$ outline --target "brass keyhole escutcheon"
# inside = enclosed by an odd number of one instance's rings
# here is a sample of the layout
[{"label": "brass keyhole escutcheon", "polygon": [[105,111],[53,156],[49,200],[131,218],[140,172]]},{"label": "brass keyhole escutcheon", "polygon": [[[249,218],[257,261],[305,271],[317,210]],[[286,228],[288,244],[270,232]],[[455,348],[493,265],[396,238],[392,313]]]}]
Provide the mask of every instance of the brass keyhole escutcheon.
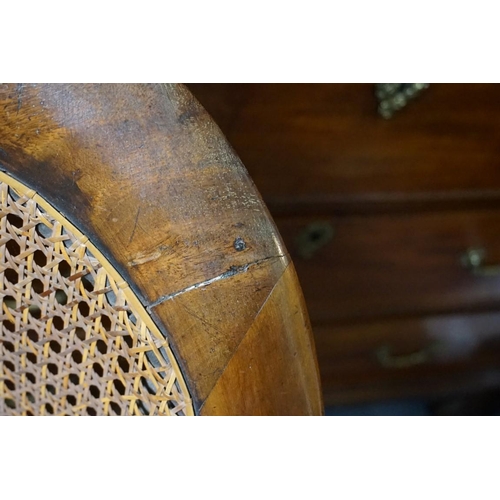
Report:
[{"label": "brass keyhole escutcheon", "polygon": [[331,241],[334,235],[334,229],[329,222],[317,221],[307,225],[297,236],[296,243],[297,252],[300,257],[304,259],[309,259],[313,257],[315,253]]}]

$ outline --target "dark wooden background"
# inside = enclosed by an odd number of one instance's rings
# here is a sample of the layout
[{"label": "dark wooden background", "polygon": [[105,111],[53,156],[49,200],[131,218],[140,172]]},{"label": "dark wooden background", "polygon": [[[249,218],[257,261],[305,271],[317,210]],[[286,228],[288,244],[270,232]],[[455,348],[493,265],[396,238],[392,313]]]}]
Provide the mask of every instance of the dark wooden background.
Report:
[{"label": "dark wooden background", "polygon": [[[415,396],[436,397],[451,394],[462,394],[500,387],[500,276],[476,276],[462,264],[461,257],[469,247],[482,247],[486,253],[485,264],[500,264],[500,84],[433,84],[389,121],[378,116],[374,84],[192,84],[188,86],[214,118],[242,160],[271,211],[295,263],[313,324],[326,404],[339,404]],[[309,238],[313,254],[303,254]]]}]

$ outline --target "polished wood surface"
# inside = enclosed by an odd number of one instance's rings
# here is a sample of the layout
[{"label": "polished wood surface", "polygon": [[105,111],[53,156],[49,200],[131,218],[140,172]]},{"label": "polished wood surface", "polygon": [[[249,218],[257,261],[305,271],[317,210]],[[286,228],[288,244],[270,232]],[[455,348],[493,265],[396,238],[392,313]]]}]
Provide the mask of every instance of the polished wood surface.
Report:
[{"label": "polished wood surface", "polygon": [[[475,276],[460,260],[469,247],[484,247],[489,265],[500,264],[500,239],[497,231],[500,226],[500,211],[486,210],[450,211],[363,216],[277,218],[279,229],[285,240],[298,271],[312,320],[319,322],[357,318],[372,318],[453,310],[459,308],[465,310],[497,306],[500,302],[500,274],[489,276]],[[299,237],[310,226],[319,221],[329,224],[334,232],[332,238],[308,259],[300,256],[301,241]]]},{"label": "polished wood surface", "polygon": [[[185,87],[177,85],[5,85],[0,86],[0,167],[38,192],[85,234],[105,254],[132,287],[171,343],[193,398],[196,410],[208,414],[227,413],[320,414],[321,398],[313,348],[298,286],[286,251],[273,222],[245,169],[213,121]],[[267,359],[254,361],[269,367],[265,374],[245,377],[244,386],[236,387],[231,377],[233,362],[241,364],[253,351],[258,338],[257,356],[265,355]],[[284,309],[279,313],[269,313],[267,303]]]},{"label": "polished wood surface", "polygon": [[[293,292],[298,285],[297,277],[291,264],[278,281],[250,327],[239,348],[225,369],[201,410],[201,414],[244,414],[279,415],[316,414],[321,413],[320,398],[311,398],[317,391],[316,368],[312,357],[303,359],[303,365],[293,361],[301,356],[300,352],[311,352],[314,348],[313,335],[307,336],[303,332],[310,332],[309,322],[301,296]],[[235,402],[233,394],[243,390],[250,393]],[[276,398],[289,400],[287,407],[277,407]],[[272,361],[268,356],[272,352]]]},{"label": "polished wood surface", "polygon": [[357,206],[367,204],[420,204],[424,202],[456,202],[457,196],[479,200],[486,196],[499,203],[500,197],[496,190],[500,188],[500,157],[498,153],[500,134],[498,119],[500,112],[500,90],[497,84],[434,84],[389,121],[378,116],[373,84],[318,84],[202,85],[189,86],[217,122],[242,159],[273,213],[310,209],[321,204]]},{"label": "polished wood surface", "polygon": [[[483,248],[486,266],[500,265],[500,149],[500,84],[434,84],[387,121],[378,115],[374,84],[194,84],[189,87],[210,112],[244,162],[271,211],[293,260],[304,292],[315,335],[326,402],[332,404],[419,395],[425,397],[452,392],[500,386],[496,362],[500,296],[500,275],[483,276],[464,267],[461,256],[470,248]],[[441,362],[435,360],[406,370],[388,370],[380,366],[372,355],[377,344],[390,345],[401,354],[418,353],[427,341],[424,325],[433,324],[435,317],[452,318],[441,326],[460,337],[460,324],[478,338],[490,331],[492,338],[467,361]],[[349,350],[355,345],[358,355]]]},{"label": "polished wood surface", "polygon": [[436,397],[450,391],[463,392],[478,390],[488,387],[497,387],[500,381],[500,313],[496,311],[484,313],[431,315],[353,323],[348,325],[317,325],[314,329],[326,404],[343,404],[371,400],[420,395]]}]

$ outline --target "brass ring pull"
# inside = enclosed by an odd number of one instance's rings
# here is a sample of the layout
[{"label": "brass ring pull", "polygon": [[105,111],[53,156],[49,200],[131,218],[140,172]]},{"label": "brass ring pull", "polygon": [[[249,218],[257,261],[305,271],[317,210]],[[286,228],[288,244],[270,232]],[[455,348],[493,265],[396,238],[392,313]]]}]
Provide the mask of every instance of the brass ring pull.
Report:
[{"label": "brass ring pull", "polygon": [[385,368],[396,369],[402,369],[420,365],[427,363],[431,361],[438,347],[438,343],[434,343],[421,350],[409,354],[401,355],[392,355],[389,345],[383,345],[375,351],[375,354],[379,364]]},{"label": "brass ring pull", "polygon": [[486,257],[486,250],[483,248],[469,248],[462,256],[461,261],[463,266],[477,276],[495,276],[500,275],[500,265],[484,265],[484,261]]}]

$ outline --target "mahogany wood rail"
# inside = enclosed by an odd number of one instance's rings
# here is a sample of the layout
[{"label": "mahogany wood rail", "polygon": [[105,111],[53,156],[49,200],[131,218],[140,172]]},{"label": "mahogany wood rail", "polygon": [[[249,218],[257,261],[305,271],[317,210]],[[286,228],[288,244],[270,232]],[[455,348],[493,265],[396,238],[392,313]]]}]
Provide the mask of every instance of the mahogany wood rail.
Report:
[{"label": "mahogany wood rail", "polygon": [[2,309],[0,347],[0,414],[125,415],[129,414],[218,415],[321,415],[322,401],[312,334],[296,274],[272,219],[241,162],[209,115],[183,85],[75,84],[1,84],[0,89],[0,276]]}]

